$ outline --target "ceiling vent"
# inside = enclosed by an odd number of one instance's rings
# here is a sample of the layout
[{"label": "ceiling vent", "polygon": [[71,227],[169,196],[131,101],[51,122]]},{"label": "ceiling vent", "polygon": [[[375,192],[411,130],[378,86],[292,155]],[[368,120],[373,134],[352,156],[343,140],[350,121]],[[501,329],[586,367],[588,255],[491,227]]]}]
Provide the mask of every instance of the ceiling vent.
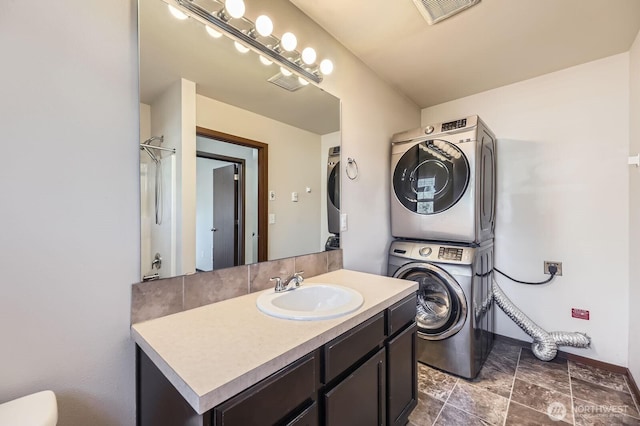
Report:
[{"label": "ceiling vent", "polygon": [[268,79],[268,81],[274,84],[291,92],[296,91],[305,86],[301,82],[300,84],[298,77],[294,75],[285,76],[279,71],[277,74]]},{"label": "ceiling vent", "polygon": [[412,0],[429,25],[432,25],[450,17],[480,2],[480,0]]}]

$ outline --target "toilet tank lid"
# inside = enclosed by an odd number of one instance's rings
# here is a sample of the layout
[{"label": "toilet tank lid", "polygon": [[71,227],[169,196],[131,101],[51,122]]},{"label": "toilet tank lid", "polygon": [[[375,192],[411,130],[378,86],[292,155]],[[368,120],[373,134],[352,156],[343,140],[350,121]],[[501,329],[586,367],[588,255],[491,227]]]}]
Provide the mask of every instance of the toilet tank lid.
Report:
[{"label": "toilet tank lid", "polygon": [[0,404],[0,425],[19,425],[42,426],[56,426],[58,415],[56,398],[54,392],[47,390],[28,395],[2,404]]}]

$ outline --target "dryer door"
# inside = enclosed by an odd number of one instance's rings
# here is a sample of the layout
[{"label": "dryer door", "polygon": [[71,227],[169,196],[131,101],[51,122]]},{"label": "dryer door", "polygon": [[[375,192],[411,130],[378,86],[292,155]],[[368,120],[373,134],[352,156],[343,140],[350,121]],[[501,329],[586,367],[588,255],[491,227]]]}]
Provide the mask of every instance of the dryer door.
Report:
[{"label": "dryer door", "polygon": [[465,192],[470,178],[470,170],[468,162],[462,151],[454,144],[444,140],[435,139],[420,142],[406,151],[399,160],[393,172],[393,189],[398,200],[409,210],[415,213],[423,215],[435,214],[446,210],[455,205]]},{"label": "dryer door", "polygon": [[455,279],[443,269],[430,263],[409,263],[397,270],[393,277],[415,281],[419,284],[417,303],[417,312],[416,319],[419,335],[428,340],[441,340],[456,334],[464,325],[467,315],[467,305],[466,298],[462,289]]}]

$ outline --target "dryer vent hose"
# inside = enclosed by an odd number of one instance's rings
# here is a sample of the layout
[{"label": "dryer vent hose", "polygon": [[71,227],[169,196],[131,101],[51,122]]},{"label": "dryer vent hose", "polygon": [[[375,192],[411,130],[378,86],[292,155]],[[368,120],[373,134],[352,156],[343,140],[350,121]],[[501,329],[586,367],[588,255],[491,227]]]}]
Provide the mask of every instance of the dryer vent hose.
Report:
[{"label": "dryer vent hose", "polygon": [[547,332],[537,325],[520,310],[513,303],[504,293],[495,280],[493,280],[492,291],[494,299],[497,304],[505,313],[510,318],[524,331],[533,338],[532,351],[537,358],[544,361],[549,361],[555,358],[558,350],[558,346],[571,346],[581,348],[589,348],[591,339],[587,334],[576,332],[564,332],[560,331],[552,332]]}]

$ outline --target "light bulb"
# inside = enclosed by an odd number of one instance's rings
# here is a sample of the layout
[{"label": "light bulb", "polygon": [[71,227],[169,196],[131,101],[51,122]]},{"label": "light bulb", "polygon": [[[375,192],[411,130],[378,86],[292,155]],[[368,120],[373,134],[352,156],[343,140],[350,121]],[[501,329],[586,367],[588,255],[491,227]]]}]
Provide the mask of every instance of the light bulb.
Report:
[{"label": "light bulb", "polygon": [[280,71],[284,76],[288,76],[287,77],[292,75],[292,72],[291,72],[285,68],[284,67],[280,67]]},{"label": "light bulb", "polygon": [[259,57],[261,63],[267,66],[270,66],[273,62],[270,60],[261,55]]},{"label": "light bulb", "polygon": [[236,41],[234,43],[235,48],[241,53],[247,53],[250,49],[246,47],[240,43]]},{"label": "light bulb", "polygon": [[184,20],[188,18],[188,15],[187,15],[175,7],[171,5],[168,5],[169,10],[172,15],[176,18],[180,20]]},{"label": "light bulb", "polygon": [[305,79],[301,77],[298,77],[298,80],[301,85],[305,86],[309,84],[309,82]]},{"label": "light bulb", "polygon": [[209,26],[205,26],[205,28],[208,34],[212,37],[217,39],[218,38],[222,37],[222,34]]},{"label": "light bulb", "polygon": [[256,20],[255,25],[256,30],[261,36],[266,37],[272,34],[273,28],[273,24],[271,20],[268,16],[264,15],[260,15]]},{"label": "light bulb", "polygon": [[320,70],[324,75],[328,75],[332,73],[334,67],[332,61],[328,59],[325,59],[321,61],[320,66]]},{"label": "light bulb", "polygon": [[296,36],[292,33],[291,32],[287,32],[283,34],[281,41],[281,45],[285,51],[294,51],[297,45],[297,40]]},{"label": "light bulb", "polygon": [[245,5],[243,0],[225,0],[225,8],[229,15],[233,18],[239,19],[244,15],[245,11]]},{"label": "light bulb", "polygon": [[303,49],[301,56],[304,63],[308,65],[313,65],[311,64],[315,63],[317,57],[316,53],[314,49],[310,47],[307,47]]}]

